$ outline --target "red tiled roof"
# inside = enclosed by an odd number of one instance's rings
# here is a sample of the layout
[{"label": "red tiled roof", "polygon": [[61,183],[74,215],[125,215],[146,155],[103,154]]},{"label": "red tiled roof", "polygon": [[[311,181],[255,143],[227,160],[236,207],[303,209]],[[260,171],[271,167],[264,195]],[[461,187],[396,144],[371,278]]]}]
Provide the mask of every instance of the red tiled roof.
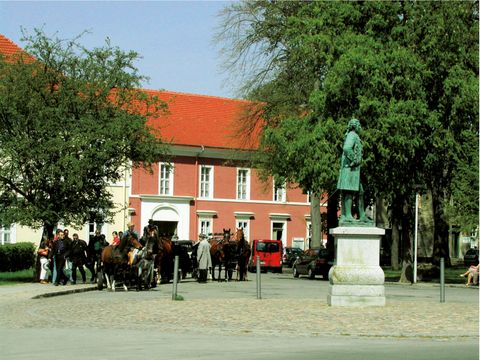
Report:
[{"label": "red tiled roof", "polygon": [[[199,146],[230,149],[255,149],[258,145],[258,136],[261,130],[261,123],[253,127],[253,136],[243,137],[238,135],[242,125],[242,119],[252,102],[211,96],[189,94],[166,91],[142,90],[149,94],[157,96],[168,104],[168,114],[164,115],[157,119],[149,119],[149,124],[160,131],[161,138],[176,145]],[[4,36],[0,34],[0,52],[8,57],[18,53],[23,53],[23,49]]]},{"label": "red tiled roof", "polygon": [[4,55],[12,55],[14,54],[23,52],[23,49],[21,48],[9,39],[4,36],[4,35],[0,34],[0,53]]},{"label": "red tiled roof", "polygon": [[0,53],[4,56],[7,61],[13,58],[14,56],[19,55],[26,55],[23,60],[29,62],[33,60],[33,59],[30,55],[26,54],[24,50],[17,45],[12,41],[6,37],[4,35],[0,34]]},{"label": "red tiled roof", "polygon": [[150,119],[149,124],[160,131],[161,137],[166,141],[170,141],[176,145],[200,146],[231,149],[255,149],[258,145],[258,136],[261,127],[259,123],[254,129],[254,135],[247,138],[238,135],[242,125],[242,119],[253,102],[210,96],[189,94],[166,91],[143,90],[149,94],[155,95],[168,104],[168,114],[164,115],[157,119]]}]

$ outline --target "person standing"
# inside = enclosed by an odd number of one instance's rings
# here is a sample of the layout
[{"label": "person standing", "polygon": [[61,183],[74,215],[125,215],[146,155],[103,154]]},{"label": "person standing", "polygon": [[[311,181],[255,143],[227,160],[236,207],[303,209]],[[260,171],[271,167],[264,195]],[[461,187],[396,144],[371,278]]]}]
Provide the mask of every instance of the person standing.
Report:
[{"label": "person standing", "polygon": [[39,256],[40,266],[40,274],[39,279],[41,284],[47,284],[48,282],[48,271],[50,267],[49,255],[50,251],[50,245],[51,243],[49,239],[44,238],[41,243],[37,252]]},{"label": "person standing", "polygon": [[72,269],[72,260],[70,256],[70,252],[71,248],[72,240],[69,235],[69,230],[67,229],[63,229],[64,235],[64,239],[66,247],[65,258],[66,258],[65,263],[65,272],[68,274],[69,280],[72,284],[73,283],[73,279],[72,274],[73,274]]},{"label": "person standing", "polygon": [[81,273],[83,284],[87,283],[86,282],[86,274],[84,268],[85,263],[86,265],[87,257],[86,259],[87,243],[83,240],[79,239],[78,234],[74,232],[73,239],[71,244],[70,253],[70,259],[72,263],[72,284],[76,284],[77,276],[77,267]]},{"label": "person standing", "polygon": [[66,259],[65,260],[65,255],[67,251],[67,244],[64,238],[64,234],[63,230],[59,230],[57,234],[57,240],[54,242],[52,247],[53,259],[55,265],[56,273],[56,277],[54,280],[54,285],[58,286],[61,280],[63,285],[67,285],[68,279],[64,272],[65,263]]},{"label": "person standing", "polygon": [[201,240],[198,246],[197,253],[197,259],[199,272],[198,281],[200,283],[206,283],[207,279],[208,269],[212,267],[212,263],[210,251],[210,245],[207,240],[206,236],[201,235]]},{"label": "person standing", "polygon": [[91,271],[93,270],[92,277],[91,281],[93,282],[95,278],[97,272],[100,266],[101,256],[104,247],[108,246],[108,243],[105,238],[105,235],[101,234],[100,230],[97,229],[94,236],[90,240],[88,244],[88,251],[91,258],[91,264],[89,264]]}]

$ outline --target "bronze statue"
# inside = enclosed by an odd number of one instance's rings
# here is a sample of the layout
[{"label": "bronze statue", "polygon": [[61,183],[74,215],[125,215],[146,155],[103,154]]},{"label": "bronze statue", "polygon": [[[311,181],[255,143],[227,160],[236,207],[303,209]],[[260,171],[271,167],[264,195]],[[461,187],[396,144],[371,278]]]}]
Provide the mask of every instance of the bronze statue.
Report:
[{"label": "bronze statue", "polygon": [[[341,214],[339,225],[353,223],[366,223],[370,221],[365,217],[364,194],[363,187],[360,181],[360,172],[363,147],[359,135],[361,128],[359,120],[355,119],[351,119],[348,124],[347,132],[346,132],[341,163],[340,173],[337,185],[337,189],[342,191]],[[356,198],[359,215],[358,221],[352,215],[352,206],[354,197]]]}]

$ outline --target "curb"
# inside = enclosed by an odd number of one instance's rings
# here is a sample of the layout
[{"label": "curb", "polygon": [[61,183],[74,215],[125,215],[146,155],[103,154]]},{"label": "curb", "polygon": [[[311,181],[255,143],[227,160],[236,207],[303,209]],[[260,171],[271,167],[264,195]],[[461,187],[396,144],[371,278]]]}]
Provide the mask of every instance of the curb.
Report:
[{"label": "curb", "polygon": [[93,291],[98,290],[97,286],[91,286],[93,287],[88,287],[76,289],[71,289],[67,290],[57,291],[41,294],[33,296],[31,299],[37,299],[53,297],[58,296],[67,295],[76,293],[80,293],[89,291]]}]

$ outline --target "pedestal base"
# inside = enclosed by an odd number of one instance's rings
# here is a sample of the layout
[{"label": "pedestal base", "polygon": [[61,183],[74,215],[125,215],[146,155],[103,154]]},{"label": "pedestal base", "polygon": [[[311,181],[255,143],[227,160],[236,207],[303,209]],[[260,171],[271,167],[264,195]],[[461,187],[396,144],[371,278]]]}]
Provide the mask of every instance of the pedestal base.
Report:
[{"label": "pedestal base", "polygon": [[327,301],[328,305],[333,306],[362,307],[363,306],[385,306],[385,302],[384,285],[329,285],[329,293],[327,297]]},{"label": "pedestal base", "polygon": [[329,276],[330,285],[327,300],[328,305],[333,306],[347,306],[351,307],[374,306],[385,306],[384,279],[384,274],[379,264],[380,238],[385,233],[383,229],[372,227],[339,227],[331,230],[335,238],[335,265],[330,269]]}]

